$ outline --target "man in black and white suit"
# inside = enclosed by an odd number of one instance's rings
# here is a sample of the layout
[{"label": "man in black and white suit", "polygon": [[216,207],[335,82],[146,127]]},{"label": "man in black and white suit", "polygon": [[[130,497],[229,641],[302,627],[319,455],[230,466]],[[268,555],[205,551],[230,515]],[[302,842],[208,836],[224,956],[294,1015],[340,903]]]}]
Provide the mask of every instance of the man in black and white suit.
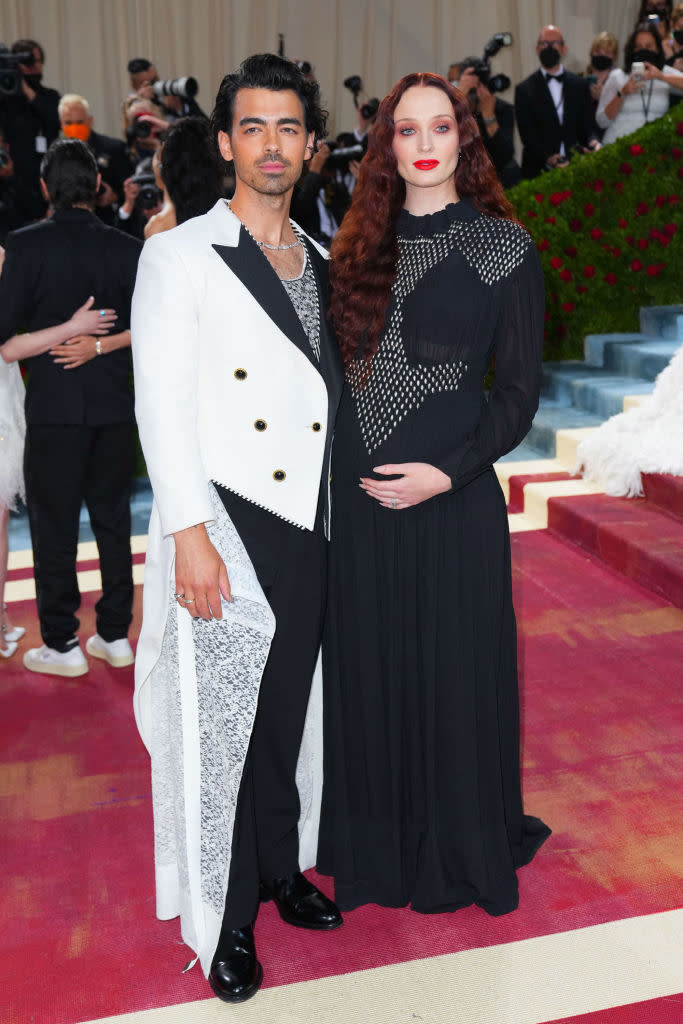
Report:
[{"label": "man in black and white suit", "polygon": [[[325,597],[331,439],[344,376],[340,355],[326,318],[327,278],[325,255],[288,217],[293,188],[324,129],[317,84],[308,82],[293,63],[268,53],[249,58],[222,82],[210,124],[222,158],[234,164],[236,187],[231,203],[221,200],[206,214],[150,238],[143,248],[133,305],[132,328],[137,420],[154,494],[146,561],[142,627],[136,659],[136,718],[152,760],[156,846],[157,913],[164,918],[180,915],[183,938],[195,949],[216,996],[233,1003],[254,995],[263,980],[252,933],[260,899],[273,899],[283,920],[300,928],[331,929],[343,924],[336,906],[300,873],[315,860],[299,850],[298,821],[305,811],[297,789],[297,766],[320,641]],[[262,602],[275,621],[274,635],[254,681],[257,644],[241,619],[240,632],[230,634],[228,662],[220,668],[220,644],[233,615]],[[235,530],[257,579],[259,594],[229,558],[242,558],[231,532]],[[229,710],[230,728],[217,742],[207,721],[214,721],[216,704]],[[233,539],[231,550],[220,548],[226,530]],[[238,766],[233,792],[224,780]],[[254,718],[242,713],[253,698]],[[202,850],[202,858],[186,856],[185,850]],[[180,834],[184,841],[169,843],[168,836]]]},{"label": "man in black and white suit", "polygon": [[97,632],[87,640],[87,652],[119,668],[131,664],[134,656],[126,635],[132,618],[133,583],[130,538],[130,497],[134,463],[134,421],[130,374],[130,309],[141,243],[101,223],[93,212],[100,179],[94,157],[84,142],[60,139],[51,146],[41,164],[42,185],[54,211],[49,219],[9,234],[0,285],[0,346],[21,330],[32,332],[64,323],[92,295],[98,307],[114,308],[118,316],[115,333],[99,338],[83,335],[57,349],[27,358],[26,423],[24,473],[33,552],[37,602],[43,646],[25,652],[24,667],[35,672],[68,677],[84,675],[89,669],[77,637],[80,598],[76,570],[80,508],[85,499],[99,551],[103,593],[96,606]]},{"label": "man in black and white suit", "polygon": [[541,67],[518,85],[515,91],[515,111],[519,133],[523,144],[522,173],[525,178],[534,178],[543,171],[566,164],[575,145],[590,149],[599,148],[598,131],[594,119],[588,81],[564,69],[562,60],[566,52],[566,45],[561,32],[555,25],[548,25],[541,30],[536,47]]}]

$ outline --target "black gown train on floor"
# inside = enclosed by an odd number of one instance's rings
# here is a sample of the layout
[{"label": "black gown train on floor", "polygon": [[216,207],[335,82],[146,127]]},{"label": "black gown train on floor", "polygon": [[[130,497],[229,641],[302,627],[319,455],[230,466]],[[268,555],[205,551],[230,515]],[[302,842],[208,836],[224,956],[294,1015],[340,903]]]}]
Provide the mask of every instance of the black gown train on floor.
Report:
[{"label": "black gown train on floor", "polygon": [[[349,369],[334,439],[330,594],[324,650],[325,726],[325,776],[317,869],[334,876],[336,901],[345,910],[370,902],[434,913],[476,903],[495,916],[515,909],[518,899],[516,868],[530,861],[550,832],[542,821],[523,814],[520,784],[516,628],[512,602],[509,536],[505,501],[491,463],[523,440],[538,404],[543,336],[543,280],[536,249],[522,226],[481,214],[469,200],[462,200],[433,215],[414,217],[403,210],[397,223],[400,257],[385,329],[366,384],[360,362]],[[359,488],[359,477],[372,475],[372,467],[405,462],[431,462],[452,477],[453,490],[407,510],[386,510]],[[496,375],[487,402],[482,385],[493,355]]]}]

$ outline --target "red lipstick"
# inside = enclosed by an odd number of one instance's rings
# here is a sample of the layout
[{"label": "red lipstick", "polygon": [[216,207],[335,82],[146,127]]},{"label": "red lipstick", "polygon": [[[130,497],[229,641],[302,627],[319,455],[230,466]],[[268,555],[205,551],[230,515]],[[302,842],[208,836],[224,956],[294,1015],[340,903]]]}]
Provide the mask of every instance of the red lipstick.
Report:
[{"label": "red lipstick", "polygon": [[414,167],[421,170],[430,170],[435,168],[439,163],[439,161],[433,159],[431,160],[421,160],[414,162]]}]

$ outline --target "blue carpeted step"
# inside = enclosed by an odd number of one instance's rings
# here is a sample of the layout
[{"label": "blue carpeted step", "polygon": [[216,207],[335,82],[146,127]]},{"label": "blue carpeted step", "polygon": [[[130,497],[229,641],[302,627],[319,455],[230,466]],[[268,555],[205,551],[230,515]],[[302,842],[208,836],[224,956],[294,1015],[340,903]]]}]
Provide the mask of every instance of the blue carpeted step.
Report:
[{"label": "blue carpeted step", "polygon": [[683,305],[643,307],[640,311],[640,328],[643,333],[649,336],[655,336],[665,340],[676,340],[683,343]]},{"label": "blue carpeted step", "polygon": [[605,366],[623,375],[654,381],[657,376],[668,364],[681,346],[681,341],[675,340],[651,340],[643,342],[625,345],[607,345]]},{"label": "blue carpeted step", "polygon": [[624,345],[640,343],[652,340],[642,333],[610,333],[606,334],[595,334],[587,335],[584,340],[584,359],[586,366],[605,367],[609,366],[607,360],[608,350],[614,345]]},{"label": "blue carpeted step", "polygon": [[623,411],[625,395],[649,395],[654,388],[651,380],[616,376],[609,374],[604,376],[575,378],[571,386],[572,404],[578,408],[606,419]]},{"label": "blue carpeted step", "polygon": [[626,395],[635,394],[648,394],[653,390],[652,380],[618,374],[610,370],[576,361],[566,361],[558,363],[545,363],[543,370],[543,395],[561,406],[572,406],[607,418],[623,410],[623,400]]},{"label": "blue carpeted step", "polygon": [[564,429],[573,429],[599,426],[603,421],[603,417],[543,397],[531,429],[526,439],[526,444],[550,457],[554,457],[556,453],[556,431]]},{"label": "blue carpeted step", "polygon": [[514,449],[497,461],[504,462],[530,461],[533,460],[548,459],[551,457],[547,451],[544,451],[530,444],[528,438],[523,441]]}]

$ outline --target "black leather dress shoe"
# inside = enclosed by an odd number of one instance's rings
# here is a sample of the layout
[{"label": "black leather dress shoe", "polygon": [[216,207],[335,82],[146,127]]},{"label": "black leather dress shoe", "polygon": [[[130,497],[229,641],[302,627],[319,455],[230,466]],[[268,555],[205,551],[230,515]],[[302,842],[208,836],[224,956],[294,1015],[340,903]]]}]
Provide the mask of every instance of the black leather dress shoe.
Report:
[{"label": "black leather dress shoe", "polygon": [[252,924],[239,929],[221,931],[218,944],[209,975],[209,983],[216,996],[225,1002],[241,1002],[253,996],[261,986],[263,975],[262,966],[257,959]]},{"label": "black leather dress shoe", "polygon": [[299,872],[281,878],[277,878],[268,883],[261,883],[261,899],[264,903],[272,897],[282,919],[292,925],[309,929],[330,930],[343,925],[343,919],[336,905]]}]

